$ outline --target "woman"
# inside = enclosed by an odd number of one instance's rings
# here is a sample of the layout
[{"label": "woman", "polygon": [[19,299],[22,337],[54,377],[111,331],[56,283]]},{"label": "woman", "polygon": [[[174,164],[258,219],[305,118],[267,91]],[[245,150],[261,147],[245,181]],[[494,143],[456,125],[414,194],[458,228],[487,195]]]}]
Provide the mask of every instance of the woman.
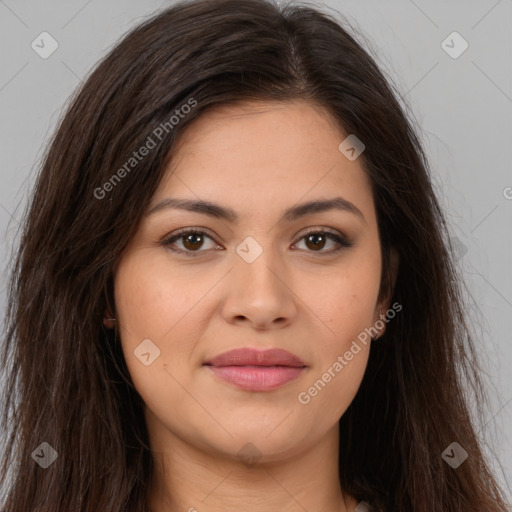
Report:
[{"label": "woman", "polygon": [[77,93],[51,143],[36,184],[12,277],[3,370],[8,384],[3,425],[11,433],[1,481],[10,483],[1,508],[19,511],[174,511],[266,510],[503,512],[506,502],[482,454],[465,400],[465,375],[478,391],[479,378],[471,359],[473,343],[465,318],[442,211],[433,192],[425,156],[417,137],[386,79],[368,54],[337,21],[309,6],[280,7],[266,0],[206,0],[176,4],[133,30],[104,58]]}]

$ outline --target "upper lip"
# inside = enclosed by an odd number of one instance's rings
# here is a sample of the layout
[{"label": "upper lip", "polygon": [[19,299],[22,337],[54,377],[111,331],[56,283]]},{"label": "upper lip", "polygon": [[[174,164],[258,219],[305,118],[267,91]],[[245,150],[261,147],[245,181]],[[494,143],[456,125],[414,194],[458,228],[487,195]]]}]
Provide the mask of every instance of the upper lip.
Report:
[{"label": "upper lip", "polygon": [[246,347],[247,348],[234,349],[223,353],[211,359],[205,361],[204,365],[217,366],[244,366],[248,365],[255,366],[278,366],[301,367],[306,366],[300,358],[289,352],[283,349],[273,349],[259,350]]}]

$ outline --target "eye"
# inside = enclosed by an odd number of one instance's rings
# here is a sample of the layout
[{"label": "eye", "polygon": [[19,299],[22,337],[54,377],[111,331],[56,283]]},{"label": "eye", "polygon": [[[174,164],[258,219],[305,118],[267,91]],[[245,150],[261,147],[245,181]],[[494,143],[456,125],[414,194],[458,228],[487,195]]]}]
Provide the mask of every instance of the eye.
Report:
[{"label": "eye", "polygon": [[[178,233],[162,241],[162,245],[167,247],[174,252],[183,253],[190,256],[196,256],[198,252],[205,252],[197,250],[204,244],[205,238],[212,240],[214,239],[204,231],[197,229],[184,228],[183,230],[179,230]],[[182,241],[184,249],[173,247],[174,243],[178,240]]]},{"label": "eye", "polygon": [[[162,245],[175,252],[194,257],[209,249],[199,250],[204,247],[205,238],[214,242],[213,238],[206,232],[201,229],[191,228],[184,228],[161,242]],[[313,250],[307,252],[317,252],[321,254],[333,254],[345,248],[350,248],[353,244],[341,235],[322,229],[317,228],[309,231],[300,238],[301,242],[305,238],[306,247]],[[334,249],[327,251],[322,251],[329,240],[334,243]],[[176,242],[181,241],[183,248],[176,248]]]},{"label": "eye", "polygon": [[[305,240],[306,247],[315,249],[308,252],[318,252],[322,254],[333,254],[345,248],[350,248],[353,244],[349,242],[346,238],[336,233],[333,233],[324,229],[316,228],[309,231],[300,238],[300,241]],[[328,240],[334,241],[334,249],[327,251],[322,251]]]}]

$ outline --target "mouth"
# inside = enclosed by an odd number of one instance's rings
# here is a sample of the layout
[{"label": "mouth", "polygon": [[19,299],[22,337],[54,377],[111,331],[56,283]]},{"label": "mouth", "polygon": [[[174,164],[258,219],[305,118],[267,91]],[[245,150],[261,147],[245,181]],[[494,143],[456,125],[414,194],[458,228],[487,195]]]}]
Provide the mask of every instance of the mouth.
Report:
[{"label": "mouth", "polygon": [[268,391],[279,388],[299,377],[307,368],[300,358],[282,349],[272,349],[261,351],[250,348],[243,348],[229,351],[205,362],[204,365],[220,379],[242,389],[250,391]]}]

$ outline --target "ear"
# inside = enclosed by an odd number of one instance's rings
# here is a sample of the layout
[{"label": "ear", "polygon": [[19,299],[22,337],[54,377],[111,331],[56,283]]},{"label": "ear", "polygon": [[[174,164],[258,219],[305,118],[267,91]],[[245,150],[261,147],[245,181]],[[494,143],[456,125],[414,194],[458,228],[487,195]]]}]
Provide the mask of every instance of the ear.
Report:
[{"label": "ear", "polygon": [[[399,260],[400,260],[398,251],[392,246],[389,251],[389,257],[388,270],[383,277],[381,282],[380,299],[374,312],[373,325],[381,318],[381,315],[385,315],[386,311],[390,308],[391,302],[395,287],[398,274],[399,264]],[[385,325],[379,334],[379,338],[384,333]]]},{"label": "ear", "polygon": [[115,321],[116,321],[109,309],[107,308],[105,311],[103,321],[103,325],[108,329],[113,329],[115,326]]}]

